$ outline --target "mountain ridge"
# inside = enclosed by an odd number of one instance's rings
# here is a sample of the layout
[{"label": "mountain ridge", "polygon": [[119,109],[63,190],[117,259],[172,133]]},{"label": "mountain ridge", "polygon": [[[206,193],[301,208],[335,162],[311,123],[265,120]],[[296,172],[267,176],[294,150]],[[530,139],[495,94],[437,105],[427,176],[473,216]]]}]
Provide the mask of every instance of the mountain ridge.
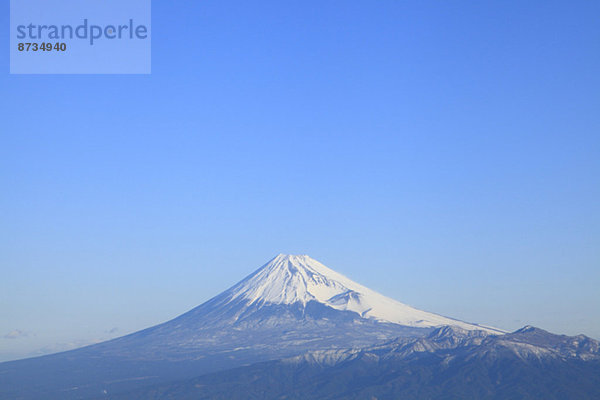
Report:
[{"label": "mountain ridge", "polygon": [[[468,331],[455,326],[442,326],[419,338],[398,338],[366,348],[341,349],[324,351],[311,351],[295,357],[261,363],[197,377],[191,380],[175,382],[117,396],[115,400],[167,400],[218,399],[239,400],[248,398],[273,399],[376,399],[399,398],[413,400],[478,398],[498,400],[513,399],[550,399],[554,400],[577,399],[596,399],[600,394],[597,375],[600,371],[600,359],[599,342],[583,335],[574,336],[556,335],[537,328],[524,328],[505,335],[492,335],[484,331]],[[586,350],[580,351],[580,341],[588,343]]]}]

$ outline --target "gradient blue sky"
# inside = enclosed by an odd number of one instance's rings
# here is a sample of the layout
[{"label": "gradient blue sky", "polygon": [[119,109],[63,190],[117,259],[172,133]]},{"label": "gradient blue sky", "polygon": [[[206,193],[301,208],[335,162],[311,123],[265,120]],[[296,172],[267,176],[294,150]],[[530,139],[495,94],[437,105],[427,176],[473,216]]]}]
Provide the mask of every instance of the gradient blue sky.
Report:
[{"label": "gradient blue sky", "polygon": [[[0,30],[1,91],[0,200],[0,359],[19,358],[120,335],[170,319],[229,287],[278,253],[305,253],[355,280],[389,296],[422,309],[511,330],[530,323],[558,333],[600,335],[600,3],[592,1],[366,1],[154,2],[153,7],[153,64],[150,76],[9,76],[8,29]],[[0,16],[3,27],[8,25],[8,1]]]}]

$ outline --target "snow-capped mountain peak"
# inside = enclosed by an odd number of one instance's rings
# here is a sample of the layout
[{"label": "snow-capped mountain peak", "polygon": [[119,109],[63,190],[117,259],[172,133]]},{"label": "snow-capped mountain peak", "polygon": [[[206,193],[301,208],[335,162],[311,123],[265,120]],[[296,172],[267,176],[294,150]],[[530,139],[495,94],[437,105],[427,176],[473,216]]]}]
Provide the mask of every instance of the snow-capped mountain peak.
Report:
[{"label": "snow-capped mountain peak", "polygon": [[306,255],[290,255],[280,254],[250,276],[231,289],[233,299],[241,297],[252,302],[282,304],[306,303],[313,300],[323,303],[330,299],[343,294],[349,291],[348,282],[353,283],[346,278]]},{"label": "snow-capped mountain peak", "polygon": [[478,329],[494,333],[504,333],[500,330],[468,323],[419,310],[382,295],[355,282],[306,255],[291,255],[279,254],[265,265],[227,291],[226,294],[230,301],[244,301],[254,306],[304,304],[314,301],[337,310],[354,312],[365,318],[407,326],[423,328],[445,325],[455,325],[468,330]]}]

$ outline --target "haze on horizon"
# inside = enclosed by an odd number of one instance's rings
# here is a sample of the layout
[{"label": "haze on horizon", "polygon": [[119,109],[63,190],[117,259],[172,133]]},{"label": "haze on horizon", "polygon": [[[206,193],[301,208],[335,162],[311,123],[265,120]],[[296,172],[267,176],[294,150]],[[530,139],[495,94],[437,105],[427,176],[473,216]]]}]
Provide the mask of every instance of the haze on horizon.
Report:
[{"label": "haze on horizon", "polygon": [[[584,2],[509,1],[495,4],[408,2],[284,3],[267,1],[255,4],[228,2],[153,3],[152,76],[0,76],[2,121],[0,155],[1,208],[0,253],[0,361],[67,349],[118,336],[163,322],[191,309],[239,281],[279,253],[307,254],[364,286],[419,309],[508,330],[531,324],[555,333],[578,334],[599,338],[600,234],[600,53],[598,49],[600,3]],[[2,61],[8,66],[8,32],[2,31]]]}]

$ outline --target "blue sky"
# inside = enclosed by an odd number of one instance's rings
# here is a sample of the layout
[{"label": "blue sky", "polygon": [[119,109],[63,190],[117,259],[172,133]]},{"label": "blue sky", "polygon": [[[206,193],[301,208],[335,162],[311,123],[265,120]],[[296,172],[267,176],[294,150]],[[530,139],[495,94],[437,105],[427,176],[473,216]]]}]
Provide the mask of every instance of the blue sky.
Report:
[{"label": "blue sky", "polygon": [[[229,287],[279,252],[307,254],[355,280],[389,296],[422,309],[511,330],[530,323],[555,332],[600,337],[600,200],[600,5],[595,2],[526,1],[460,2],[426,1],[152,2],[152,75],[108,76],[8,75],[8,30],[0,31],[1,88],[0,205],[0,359],[16,358],[124,334],[170,319]],[[0,17],[4,26],[9,20],[7,3]]]}]

